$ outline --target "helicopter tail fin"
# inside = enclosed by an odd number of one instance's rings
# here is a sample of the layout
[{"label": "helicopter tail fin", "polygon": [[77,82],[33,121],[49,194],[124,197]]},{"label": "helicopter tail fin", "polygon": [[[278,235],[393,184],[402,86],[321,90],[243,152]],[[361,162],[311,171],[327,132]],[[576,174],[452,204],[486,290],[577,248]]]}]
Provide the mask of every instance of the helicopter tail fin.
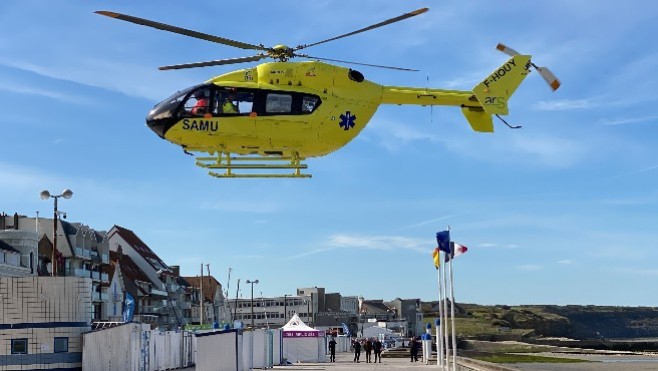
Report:
[{"label": "helicopter tail fin", "polygon": [[481,82],[473,88],[473,93],[479,104],[478,106],[462,106],[462,112],[473,130],[479,132],[494,132],[492,115],[504,115],[508,114],[508,100],[528,74],[530,65],[530,56],[517,54],[511,58],[488,76]]},{"label": "helicopter tail fin", "polygon": [[518,54],[511,58],[488,76],[480,83],[474,87],[473,92],[477,98],[484,112],[490,115],[497,114],[504,115],[508,115],[508,108],[507,104],[508,100],[528,74],[529,73],[530,61],[531,56]]}]

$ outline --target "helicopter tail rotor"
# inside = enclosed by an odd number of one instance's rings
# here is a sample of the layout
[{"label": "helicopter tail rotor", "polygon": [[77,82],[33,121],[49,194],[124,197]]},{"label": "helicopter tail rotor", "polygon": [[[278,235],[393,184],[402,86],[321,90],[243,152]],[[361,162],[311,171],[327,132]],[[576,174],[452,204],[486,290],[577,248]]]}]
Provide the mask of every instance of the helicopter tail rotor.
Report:
[{"label": "helicopter tail rotor", "polygon": [[[541,67],[534,64],[530,59],[529,63],[542,77],[553,91],[555,91],[559,88],[561,84],[558,78],[546,67]],[[521,54],[513,49],[501,43],[499,43],[496,47],[498,50],[508,55],[513,57]]]}]

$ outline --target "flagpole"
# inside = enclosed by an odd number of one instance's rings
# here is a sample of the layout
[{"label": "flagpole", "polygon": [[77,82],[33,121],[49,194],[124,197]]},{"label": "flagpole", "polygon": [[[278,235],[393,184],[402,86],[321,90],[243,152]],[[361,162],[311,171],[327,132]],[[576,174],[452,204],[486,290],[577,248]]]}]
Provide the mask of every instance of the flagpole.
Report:
[{"label": "flagpole", "polygon": [[453,361],[452,359],[453,366],[453,370],[457,371],[456,361],[457,345],[456,341],[455,322],[455,312],[454,285],[453,266],[454,250],[454,246],[451,250],[451,254],[452,256],[449,262],[450,278],[451,300],[451,315],[452,319],[451,324],[452,339],[453,349]]},{"label": "flagpole", "polygon": [[447,286],[447,273],[445,263],[442,272],[443,279],[442,279],[444,295],[443,302],[443,309],[444,317],[443,324],[444,340],[446,363],[446,367],[449,368],[449,360],[450,348],[448,328],[448,321],[449,317],[448,314],[447,299],[448,295]]},{"label": "flagpole", "polygon": [[[437,270],[437,275],[439,294],[439,322],[437,325],[437,365],[443,369],[444,362],[443,341],[443,326],[444,322],[443,317],[442,303],[443,299],[443,291],[441,279],[441,269],[443,268],[443,264],[439,263],[439,266]],[[438,255],[439,261],[441,263],[441,254],[439,249]]]}]

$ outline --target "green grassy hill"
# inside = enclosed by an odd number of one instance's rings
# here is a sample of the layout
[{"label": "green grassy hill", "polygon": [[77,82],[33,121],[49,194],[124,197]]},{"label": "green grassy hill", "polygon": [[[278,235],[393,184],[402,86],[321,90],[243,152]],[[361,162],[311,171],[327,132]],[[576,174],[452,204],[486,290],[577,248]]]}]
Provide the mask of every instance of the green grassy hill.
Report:
[{"label": "green grassy hill", "polygon": [[[658,308],[648,307],[576,306],[535,305],[521,306],[513,306],[499,305],[491,306],[457,303],[455,320],[457,336],[468,338],[481,338],[489,336],[510,337],[562,337],[574,339],[644,338],[654,337],[658,339]],[[433,324],[438,314],[435,309],[439,302],[423,303],[424,321]]]}]

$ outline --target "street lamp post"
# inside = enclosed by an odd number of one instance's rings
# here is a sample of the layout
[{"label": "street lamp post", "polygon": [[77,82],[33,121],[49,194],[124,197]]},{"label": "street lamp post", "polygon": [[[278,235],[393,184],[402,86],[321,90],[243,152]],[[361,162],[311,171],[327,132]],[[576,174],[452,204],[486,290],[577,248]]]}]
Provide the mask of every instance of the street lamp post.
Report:
[{"label": "street lamp post", "polygon": [[303,301],[306,302],[307,306],[307,310],[306,314],[307,324],[310,324],[310,310],[309,308],[310,300],[306,299]]},{"label": "street lamp post", "polygon": [[53,238],[52,265],[52,270],[51,275],[56,277],[57,273],[56,270],[57,265],[56,261],[57,245],[57,226],[59,217],[58,208],[58,200],[61,196],[65,199],[70,199],[74,193],[70,189],[66,189],[59,195],[51,195],[48,190],[43,190],[40,194],[41,199],[44,200],[51,198],[55,199],[54,200],[53,229]]},{"label": "street lamp post", "polygon": [[252,330],[253,332],[254,326],[254,318],[253,299],[253,285],[259,283],[259,280],[257,279],[253,281],[249,280],[246,281],[247,284],[251,284],[251,302],[250,300],[251,306],[251,324]]},{"label": "street lamp post", "polygon": [[284,326],[287,321],[287,298],[288,294],[284,294],[284,322]]}]

